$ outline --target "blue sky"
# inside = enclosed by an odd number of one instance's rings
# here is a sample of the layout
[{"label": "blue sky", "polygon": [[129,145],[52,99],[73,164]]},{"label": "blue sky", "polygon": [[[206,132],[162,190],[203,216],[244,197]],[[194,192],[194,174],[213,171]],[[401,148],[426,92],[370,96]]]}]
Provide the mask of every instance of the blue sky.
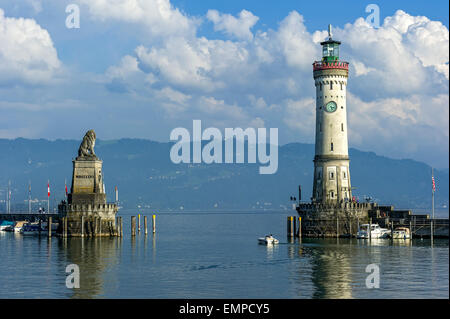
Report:
[{"label": "blue sky", "polygon": [[[314,143],[314,90],[311,63],[320,57],[320,42],[325,38],[327,25],[333,24],[335,37],[342,41],[341,57],[351,62],[348,97],[349,145],[353,147],[391,157],[416,159],[441,168],[448,168],[448,1],[374,1],[380,8],[380,29],[366,23],[366,6],[373,2],[355,1],[340,2],[332,1],[207,1],[165,0],[157,3],[153,0],[118,0],[105,2],[100,0],[46,1],[35,0],[13,1],[0,0],[0,109],[3,115],[0,119],[0,138],[81,138],[87,129],[94,128],[101,139],[136,137],[168,142],[170,130],[176,127],[191,127],[193,119],[201,119],[205,126],[226,127],[279,127],[280,144],[291,142]],[[71,3],[79,4],[81,25],[79,29],[65,28],[65,6]]]}]

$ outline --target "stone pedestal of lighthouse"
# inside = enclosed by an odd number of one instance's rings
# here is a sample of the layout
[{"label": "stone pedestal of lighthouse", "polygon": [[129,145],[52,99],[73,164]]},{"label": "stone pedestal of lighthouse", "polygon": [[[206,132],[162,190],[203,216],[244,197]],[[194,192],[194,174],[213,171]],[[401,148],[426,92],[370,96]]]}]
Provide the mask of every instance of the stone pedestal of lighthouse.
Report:
[{"label": "stone pedestal of lighthouse", "polygon": [[93,151],[93,147],[95,143],[95,132],[89,131],[84,138],[79,151],[79,155],[73,162],[73,170],[71,190],[67,197],[67,203],[63,202],[58,206],[60,217],[67,217],[67,236],[117,236],[116,218],[116,214],[118,210],[117,205],[112,203],[107,203],[103,180],[102,166],[103,162],[97,157]]}]

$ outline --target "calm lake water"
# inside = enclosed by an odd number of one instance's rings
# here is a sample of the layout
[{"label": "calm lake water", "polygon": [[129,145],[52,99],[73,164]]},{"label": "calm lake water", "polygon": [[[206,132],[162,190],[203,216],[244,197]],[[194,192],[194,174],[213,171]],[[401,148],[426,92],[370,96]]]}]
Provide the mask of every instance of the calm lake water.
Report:
[{"label": "calm lake water", "polygon": [[[145,237],[142,230],[133,240],[130,235],[130,216],[137,211],[122,210],[119,215],[124,217],[124,238],[74,239],[24,237],[19,234],[0,232],[0,298],[390,298],[449,298],[449,251],[448,240],[435,240],[432,248],[429,240],[396,241],[392,243],[388,240],[373,240],[370,244],[366,241],[353,239],[312,239],[289,242],[286,237],[286,216],[295,215],[293,211],[286,213],[188,213],[159,213],[156,218],[156,235],[151,234],[151,211],[141,211],[141,224],[143,228],[143,215],[149,216],[149,234]],[[380,289],[366,289],[366,267],[370,264],[378,264],[380,271]],[[70,264],[77,264],[80,269],[80,289],[66,289],[66,267]],[[280,244],[273,247],[258,245],[257,238],[269,233],[280,239]]]}]

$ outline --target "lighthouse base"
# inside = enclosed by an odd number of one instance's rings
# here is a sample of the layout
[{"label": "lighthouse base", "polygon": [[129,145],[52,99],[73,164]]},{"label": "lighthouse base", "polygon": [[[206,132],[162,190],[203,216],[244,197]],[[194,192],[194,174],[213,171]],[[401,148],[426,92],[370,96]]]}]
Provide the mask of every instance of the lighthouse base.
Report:
[{"label": "lighthouse base", "polygon": [[301,233],[303,237],[355,237],[360,225],[368,223],[372,212],[377,210],[377,203],[347,203],[333,204],[310,203],[306,204],[299,204],[296,209],[301,219]]}]

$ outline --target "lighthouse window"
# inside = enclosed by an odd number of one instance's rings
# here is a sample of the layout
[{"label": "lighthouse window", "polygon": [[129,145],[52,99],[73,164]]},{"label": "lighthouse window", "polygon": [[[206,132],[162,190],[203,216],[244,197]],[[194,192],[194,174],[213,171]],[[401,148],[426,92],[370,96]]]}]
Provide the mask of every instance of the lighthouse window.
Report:
[{"label": "lighthouse window", "polygon": [[322,132],[322,127],[320,122],[319,125],[319,131]]},{"label": "lighthouse window", "polygon": [[334,172],[331,171],[330,174],[329,178],[330,176],[330,180],[334,180]]},{"label": "lighthouse window", "polygon": [[344,131],[344,127],[342,122],[341,124],[341,129],[342,133]]},{"label": "lighthouse window", "polygon": [[333,83],[331,80],[330,85],[330,90],[333,90]]},{"label": "lighthouse window", "polygon": [[320,85],[319,88],[320,86],[320,91],[322,91],[322,83],[320,83]]},{"label": "lighthouse window", "polygon": [[343,85],[344,84],[340,83],[341,90],[343,90]]},{"label": "lighthouse window", "polygon": [[333,143],[331,143],[330,148],[331,152],[332,151],[334,150]]},{"label": "lighthouse window", "polygon": [[346,179],[347,177],[347,175],[345,171],[343,173],[343,178]]},{"label": "lighthouse window", "polygon": [[330,197],[333,198],[334,198],[334,193],[332,190],[330,193]]}]

